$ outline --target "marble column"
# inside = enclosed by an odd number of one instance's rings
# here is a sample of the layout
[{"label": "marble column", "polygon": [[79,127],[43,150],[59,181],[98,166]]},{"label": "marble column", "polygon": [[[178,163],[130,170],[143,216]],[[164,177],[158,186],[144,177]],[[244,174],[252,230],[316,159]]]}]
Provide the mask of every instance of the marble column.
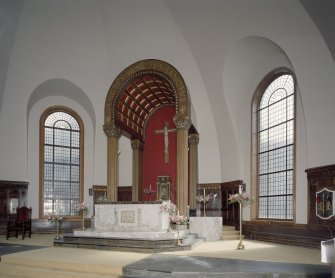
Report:
[{"label": "marble column", "polygon": [[131,141],[131,146],[133,151],[132,154],[132,201],[138,201],[140,197],[139,190],[142,186],[143,177],[142,172],[143,174],[143,156],[144,144],[141,140],[137,139]]},{"label": "marble column", "polygon": [[107,201],[117,201],[118,195],[118,177],[119,173],[118,162],[119,140],[121,135],[121,131],[119,127],[112,123],[104,124],[104,131],[108,138],[107,155]]},{"label": "marble column", "polygon": [[190,120],[187,118],[180,118],[176,115],[174,119],[175,124],[177,128],[177,179],[176,177],[177,183],[177,205],[179,209],[180,214],[187,215],[187,207],[189,203],[188,196],[188,130],[191,124]]},{"label": "marble column", "polygon": [[197,134],[191,134],[188,136],[189,150],[190,153],[189,158],[189,164],[190,162],[189,169],[190,173],[189,174],[189,182],[190,186],[189,197],[189,204],[191,209],[196,209],[196,196],[197,192],[198,176],[198,151],[199,135]]}]

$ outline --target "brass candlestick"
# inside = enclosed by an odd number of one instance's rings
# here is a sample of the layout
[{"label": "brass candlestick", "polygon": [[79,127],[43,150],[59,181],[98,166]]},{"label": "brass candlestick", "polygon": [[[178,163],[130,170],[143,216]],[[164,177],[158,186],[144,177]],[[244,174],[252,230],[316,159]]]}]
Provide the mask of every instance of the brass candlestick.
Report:
[{"label": "brass candlestick", "polygon": [[180,246],[181,246],[181,243],[179,235],[179,222],[177,222],[177,245]]},{"label": "brass candlestick", "polygon": [[55,240],[59,240],[60,238],[60,224],[57,220],[56,223],[56,235]]},{"label": "brass candlestick", "polygon": [[239,250],[244,250],[245,248],[245,247],[242,242],[242,204],[243,203],[239,202],[239,206],[240,222],[240,228],[239,226],[240,230],[239,241],[238,245],[236,249]]}]

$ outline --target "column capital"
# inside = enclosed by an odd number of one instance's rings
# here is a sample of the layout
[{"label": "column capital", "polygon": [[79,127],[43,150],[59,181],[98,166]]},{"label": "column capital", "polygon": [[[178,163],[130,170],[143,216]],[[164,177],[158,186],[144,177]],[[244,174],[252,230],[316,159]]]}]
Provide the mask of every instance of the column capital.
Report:
[{"label": "column capital", "polygon": [[144,144],[141,140],[137,139],[133,140],[131,140],[131,146],[133,150],[138,150],[143,152],[144,148]]},{"label": "column capital", "polygon": [[188,143],[191,145],[198,145],[199,143],[199,135],[197,134],[190,134],[188,137]]},{"label": "column capital", "polygon": [[107,137],[113,137],[120,138],[121,134],[121,130],[120,127],[117,126],[113,123],[106,123],[103,127],[103,129]]},{"label": "column capital", "polygon": [[174,118],[173,117],[174,123],[177,129],[189,129],[192,123],[188,116],[180,115],[181,114],[176,114]]}]

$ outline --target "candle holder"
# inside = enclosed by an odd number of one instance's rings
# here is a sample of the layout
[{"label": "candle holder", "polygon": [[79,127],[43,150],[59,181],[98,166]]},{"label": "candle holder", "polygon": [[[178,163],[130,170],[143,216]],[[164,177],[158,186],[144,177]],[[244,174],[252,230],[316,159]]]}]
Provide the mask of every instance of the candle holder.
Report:
[{"label": "candle holder", "polygon": [[206,203],[212,199],[213,198],[213,194],[211,193],[207,195],[206,194],[206,190],[204,187],[203,191],[203,195],[199,195],[196,197],[197,201],[201,203],[203,202],[203,216],[206,217]]},{"label": "candle holder", "polygon": [[242,237],[242,204],[243,203],[239,202],[239,211],[240,219],[239,223],[240,221],[239,230],[239,241],[238,245],[236,249],[239,250],[244,250],[245,248],[244,244],[243,246]]},{"label": "candle holder", "polygon": [[179,233],[179,229],[180,231],[179,227],[179,223],[177,223],[177,245],[180,246],[181,246],[181,243]]}]

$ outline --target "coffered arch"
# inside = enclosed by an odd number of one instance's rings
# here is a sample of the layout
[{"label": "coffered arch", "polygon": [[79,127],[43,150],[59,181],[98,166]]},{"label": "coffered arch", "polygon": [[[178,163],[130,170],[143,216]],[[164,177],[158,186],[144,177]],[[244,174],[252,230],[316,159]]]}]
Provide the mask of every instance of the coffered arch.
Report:
[{"label": "coffered arch", "polygon": [[173,66],[166,62],[154,59],[150,59],[137,62],[129,66],[119,74],[112,84],[106,96],[104,130],[113,127],[117,127],[131,135],[131,139],[139,139],[144,141],[145,127],[148,120],[153,113],[162,107],[169,106],[175,107],[176,111],[174,120],[182,125],[190,123],[191,112],[190,100],[185,82],[179,72]]}]

